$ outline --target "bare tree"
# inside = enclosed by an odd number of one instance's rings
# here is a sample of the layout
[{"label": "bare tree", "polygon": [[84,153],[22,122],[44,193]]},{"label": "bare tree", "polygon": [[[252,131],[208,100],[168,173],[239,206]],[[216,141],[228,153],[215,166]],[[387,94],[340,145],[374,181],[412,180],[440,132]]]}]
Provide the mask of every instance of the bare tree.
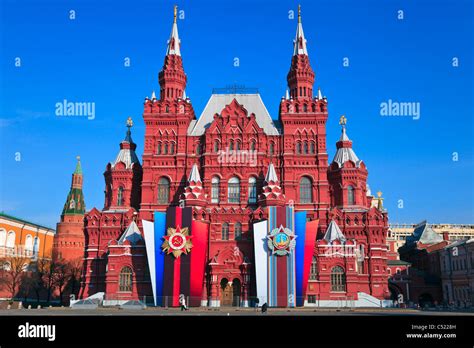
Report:
[{"label": "bare tree", "polygon": [[1,275],[3,286],[8,290],[13,300],[18,291],[21,284],[23,273],[25,270],[25,265],[27,266],[30,262],[30,258],[25,256],[21,253],[20,253],[8,256],[5,256],[0,259],[0,269],[2,273]]}]

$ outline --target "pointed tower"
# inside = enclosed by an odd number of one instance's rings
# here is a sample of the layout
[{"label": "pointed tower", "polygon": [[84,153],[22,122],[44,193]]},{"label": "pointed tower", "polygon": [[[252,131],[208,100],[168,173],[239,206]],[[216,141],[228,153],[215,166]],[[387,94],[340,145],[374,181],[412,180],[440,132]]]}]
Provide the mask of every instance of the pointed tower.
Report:
[{"label": "pointed tower", "polygon": [[104,210],[127,210],[132,207],[139,211],[140,206],[141,192],[142,168],[135,152],[136,146],[131,137],[131,128],[134,124],[130,116],[127,120],[127,130],[125,138],[120,144],[120,150],[115,160],[107,165],[104,175],[106,184]]},{"label": "pointed tower", "polygon": [[143,167],[142,194],[140,210],[140,217],[147,220],[153,220],[153,211],[165,211],[170,204],[178,206],[180,197],[183,192],[183,186],[180,182],[187,178],[193,162],[189,163],[186,158],[195,151],[198,139],[191,140],[187,137],[188,131],[196,118],[190,99],[186,95],[185,90],[187,79],[183,66],[177,20],[178,11],[175,5],[174,10],[174,18],[163,67],[159,74],[159,80],[160,88],[159,99],[145,98],[143,117],[145,125],[145,137],[142,161]]},{"label": "pointed tower", "polygon": [[290,90],[290,97],[294,99],[303,100],[311,100],[313,95],[313,87],[315,79],[315,74],[310,65],[308,53],[303,28],[301,17],[301,7],[298,5],[298,21],[295,40],[294,41],[294,47],[290,70],[287,76],[288,86]]},{"label": "pointed tower", "polygon": [[185,202],[186,206],[192,206],[205,207],[207,200],[207,196],[204,192],[201,179],[197,165],[195,163],[192,167],[188,180],[188,185],[185,187],[184,192],[181,197]]},{"label": "pointed tower", "polygon": [[178,33],[177,18],[177,5],[174,8],[174,19],[170,36],[166,52],[166,55],[163,67],[159,74],[160,94],[160,100],[176,100],[183,97],[183,93],[186,86],[187,78],[184,72],[180,48],[180,41]]},{"label": "pointed tower", "polygon": [[53,244],[53,252],[56,257],[68,260],[83,259],[84,251],[84,232],[83,232],[85,208],[84,198],[82,189],[83,183],[83,176],[81,164],[79,155],[77,157],[77,163],[76,168],[72,176],[72,181],[69,193],[66,200],[61,216],[60,221],[57,225],[56,233]]},{"label": "pointed tower", "polygon": [[[329,186],[327,179],[328,158],[326,144],[327,99],[323,97],[321,92],[313,93],[315,74],[310,64],[307,42],[302,23],[301,7],[298,5],[298,18],[295,38],[293,42],[293,46],[290,70],[287,75],[287,80],[289,92],[287,97],[281,99],[279,113],[279,120],[282,126],[283,148],[283,161],[286,167],[282,170],[280,180],[287,197],[294,197],[296,208],[309,211],[308,218],[319,220],[319,233],[323,234],[327,227],[327,211],[330,207]],[[292,170],[287,170],[290,165]]]},{"label": "pointed tower", "polygon": [[352,207],[357,206],[367,208],[367,179],[368,173],[364,163],[356,155],[352,148],[352,142],[347,135],[346,130],[346,125],[347,121],[346,117],[342,115],[339,123],[342,127],[340,140],[336,144],[337,150],[333,160],[328,170],[328,178],[331,186],[333,202],[332,206],[345,207]]},{"label": "pointed tower", "polygon": [[266,184],[262,189],[262,193],[259,197],[258,205],[265,206],[282,206],[286,203],[285,196],[281,188],[279,182],[273,163],[270,163],[265,179]]}]

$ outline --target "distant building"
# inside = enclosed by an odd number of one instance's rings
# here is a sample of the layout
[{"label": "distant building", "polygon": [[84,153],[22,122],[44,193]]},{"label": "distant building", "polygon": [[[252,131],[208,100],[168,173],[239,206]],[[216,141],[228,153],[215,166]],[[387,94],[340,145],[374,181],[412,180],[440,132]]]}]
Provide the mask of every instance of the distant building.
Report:
[{"label": "distant building", "polygon": [[454,304],[460,306],[471,306],[474,302],[474,238],[455,241],[440,251],[441,277],[443,293],[443,300],[448,303]]}]

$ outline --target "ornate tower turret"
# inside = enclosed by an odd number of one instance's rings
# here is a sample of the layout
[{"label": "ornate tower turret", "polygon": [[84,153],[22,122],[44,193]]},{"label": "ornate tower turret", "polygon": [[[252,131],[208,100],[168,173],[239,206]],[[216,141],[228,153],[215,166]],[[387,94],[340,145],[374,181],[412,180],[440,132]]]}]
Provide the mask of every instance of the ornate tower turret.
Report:
[{"label": "ornate tower turret", "polygon": [[81,259],[84,254],[84,235],[83,231],[85,208],[84,198],[82,189],[83,183],[83,176],[81,164],[79,155],[77,157],[77,165],[72,177],[71,187],[65,204],[62,212],[60,221],[57,225],[57,229],[53,244],[53,252],[57,257],[69,260]]},{"label": "ornate tower turret", "polygon": [[199,170],[196,164],[194,164],[191,170],[188,180],[188,185],[185,187],[184,192],[181,196],[187,206],[197,206],[204,207],[207,203],[207,194],[205,194],[202,185],[201,176],[200,178]]},{"label": "ornate tower turret", "polygon": [[120,150],[114,162],[109,163],[104,174],[106,184],[104,210],[115,209],[127,209],[132,207],[138,210],[140,206],[141,192],[142,168],[135,152],[136,146],[131,137],[131,128],[134,124],[130,116],[127,120],[127,130],[125,139],[120,144]]},{"label": "ornate tower turret", "polygon": [[368,173],[365,164],[356,155],[352,148],[352,142],[348,137],[346,133],[346,125],[347,121],[346,117],[342,115],[339,123],[342,128],[342,133],[339,141],[336,143],[337,151],[333,160],[328,170],[328,179],[331,186],[333,202],[333,206],[345,207],[350,206],[356,206],[367,207],[367,179]]},{"label": "ornate tower turret", "polygon": [[166,55],[163,67],[159,74],[160,94],[160,100],[176,100],[179,98],[183,99],[183,95],[187,80],[186,74],[184,72],[180,49],[180,41],[178,33],[177,18],[177,6],[174,7],[174,19],[171,33],[167,48]]}]

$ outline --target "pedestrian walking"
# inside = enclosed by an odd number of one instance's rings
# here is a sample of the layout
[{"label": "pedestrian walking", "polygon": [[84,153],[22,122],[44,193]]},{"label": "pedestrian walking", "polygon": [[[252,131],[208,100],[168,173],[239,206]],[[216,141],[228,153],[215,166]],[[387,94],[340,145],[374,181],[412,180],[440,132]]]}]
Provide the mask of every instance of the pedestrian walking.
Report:
[{"label": "pedestrian walking", "polygon": [[268,306],[266,302],[262,305],[261,309],[262,307],[262,313],[266,313],[267,311]]},{"label": "pedestrian walking", "polygon": [[259,303],[259,299],[258,296],[255,300],[255,307],[256,313],[258,311]]}]

